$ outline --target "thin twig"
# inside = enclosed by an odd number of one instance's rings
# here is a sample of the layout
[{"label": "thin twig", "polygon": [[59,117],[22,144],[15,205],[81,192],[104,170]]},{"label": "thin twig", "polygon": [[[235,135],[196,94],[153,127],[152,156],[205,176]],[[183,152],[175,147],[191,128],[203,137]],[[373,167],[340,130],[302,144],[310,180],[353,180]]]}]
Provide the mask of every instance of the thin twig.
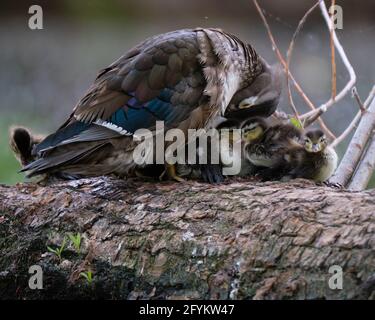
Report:
[{"label": "thin twig", "polygon": [[[290,70],[288,70],[286,61],[285,60],[278,47],[274,38],[271,30],[266,18],[265,17],[263,11],[256,0],[252,0],[260,16],[267,31],[268,36],[271,42],[273,50],[274,50],[278,59],[282,65],[286,73],[287,77],[289,76],[293,83],[296,89],[312,110],[316,109],[316,108],[312,102],[306,95],[291,73]],[[297,110],[293,110],[297,118],[298,111],[297,113]]]},{"label": "thin twig", "polygon": [[361,118],[362,114],[362,112],[358,112],[349,125],[340,136],[335,139],[331,144],[332,147],[334,148],[338,145],[343,141],[344,141],[347,136],[352,132],[352,130],[356,128],[358,123]]},{"label": "thin twig", "polygon": [[[315,110],[309,112],[301,116],[302,119],[310,117],[319,111],[318,109],[322,109],[324,114],[328,110],[333,105],[344,97],[351,89],[354,85],[356,81],[356,75],[354,70],[337,36],[335,30],[333,30],[333,39],[335,47],[341,58],[350,76],[350,79],[343,89],[336,95],[335,99],[330,98],[328,101],[320,106]],[[324,1],[319,3],[322,14],[330,30],[334,27],[332,23],[331,19],[328,13],[327,8]]]},{"label": "thin twig", "polygon": [[[320,1],[323,1],[321,0],[317,1],[305,14],[299,22],[297,28],[294,33],[287,52],[286,71],[287,75],[289,74],[290,66],[291,59],[295,41],[307,18],[319,4]],[[295,109],[297,114],[298,114],[297,109],[295,105],[293,100],[292,95],[289,79],[288,75],[287,78],[287,83],[288,95],[290,103],[294,111]],[[296,118],[299,120],[299,117]]]},{"label": "thin twig", "polygon": [[[289,74],[292,52],[294,48],[294,44],[298,34],[302,28],[308,17],[319,4],[323,0],[319,0],[307,11],[299,22],[298,26],[294,33],[287,52],[286,73]],[[336,137],[319,116],[324,112],[319,112],[312,117],[303,122],[305,129],[318,119],[319,123],[324,132],[332,139],[336,139]],[[292,96],[291,88],[290,86],[289,77],[287,77],[287,84],[288,94],[289,100],[293,110],[297,110],[294,103]],[[299,117],[296,118],[300,121]]]},{"label": "thin twig", "polygon": [[352,98],[353,96],[356,100],[358,104],[361,111],[362,112],[363,112],[367,109],[366,108],[363,104],[361,99],[355,86],[354,88],[353,86],[352,91]]},{"label": "thin twig", "polygon": [[[357,126],[358,122],[363,114],[363,113],[360,109],[349,125],[342,134],[333,141],[331,145],[333,147],[335,147],[343,141],[345,140],[345,139],[352,131]],[[369,94],[364,103],[364,106],[365,110],[366,110],[374,98],[375,96],[375,86],[373,86],[373,87]]]},{"label": "thin twig", "polygon": [[[320,116],[322,115],[319,115],[318,120],[319,125],[320,125],[323,130],[330,138],[334,140],[335,138],[336,140],[336,136],[334,134],[328,127]],[[321,109],[323,115],[324,112],[322,108],[322,110]],[[305,127],[306,129],[306,126]]]},{"label": "thin twig", "polygon": [[[337,75],[336,68],[335,52],[334,39],[334,26],[333,28],[334,22],[334,17],[332,12],[331,15],[331,19],[330,38],[331,58],[331,69],[332,77],[331,84],[332,86],[331,99],[335,101],[336,96],[337,92],[337,88],[336,73]],[[332,9],[335,5],[335,0],[331,0],[331,7]]]},{"label": "thin twig", "polygon": [[[290,70],[288,70],[286,61],[277,46],[271,30],[266,18],[265,17],[262,10],[257,1],[258,0],[252,0],[261,18],[266,29],[274,51],[276,52],[276,55],[283,66],[286,73],[287,77],[289,76],[293,83],[297,91],[308,105],[311,110],[316,110],[316,108],[312,101],[309,99],[291,73]],[[320,125],[327,135],[334,139],[336,138],[334,135],[325,124],[323,120],[320,117],[318,120]],[[294,114],[297,116],[298,112]]]},{"label": "thin twig", "polygon": [[[321,115],[324,113],[323,110],[320,110],[311,117],[303,121],[303,127],[306,128],[307,128],[311,125],[318,119],[319,122],[319,120]],[[330,136],[331,138],[336,139],[332,132],[332,134]],[[328,127],[327,129],[329,130]]]}]

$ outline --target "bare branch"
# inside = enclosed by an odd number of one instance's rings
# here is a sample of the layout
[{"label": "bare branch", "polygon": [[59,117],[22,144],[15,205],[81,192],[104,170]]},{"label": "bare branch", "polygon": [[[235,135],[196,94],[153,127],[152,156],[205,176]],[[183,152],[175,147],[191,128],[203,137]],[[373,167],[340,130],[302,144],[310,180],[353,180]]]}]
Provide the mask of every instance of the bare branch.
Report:
[{"label": "bare branch", "polygon": [[[307,11],[299,22],[298,26],[294,33],[288,49],[287,54],[286,73],[289,74],[291,58],[292,56],[292,52],[294,48],[294,44],[298,34],[302,28],[308,17],[319,4],[323,0],[319,0]],[[336,137],[320,117],[321,114],[323,114],[322,110],[314,116],[308,119],[304,123],[304,127],[306,128],[310,125],[317,120],[325,133],[332,139],[336,139]],[[288,97],[293,110],[297,110],[293,100],[292,95],[289,79],[287,76],[287,81]],[[299,117],[296,118],[300,121]]]},{"label": "bare branch", "polygon": [[[334,33],[333,22],[334,18],[332,13],[331,18],[330,38],[331,58],[331,68],[332,78],[331,82],[332,88],[331,99],[335,100],[337,92],[337,88],[336,73],[337,75],[336,68],[335,52],[334,39]],[[335,0],[331,0],[331,7],[335,6]]]},{"label": "bare branch", "polygon": [[318,122],[322,129],[329,138],[333,140],[336,140],[336,137],[332,131],[330,130],[321,117],[321,116],[325,111],[325,109],[321,109],[311,116],[311,117],[303,119],[302,124],[303,122],[303,127],[306,129],[316,121],[318,121]]},{"label": "bare branch", "polygon": [[[289,74],[290,66],[291,59],[295,41],[297,37],[298,33],[299,33],[308,17],[319,4],[320,1],[323,1],[319,0],[319,1],[312,6],[305,14],[299,22],[297,28],[294,33],[287,52],[286,71],[287,75]],[[287,77],[287,83],[288,95],[290,103],[293,109],[294,110],[298,120],[299,120],[299,117],[298,112],[293,100],[292,95],[289,79],[288,75]]]},{"label": "bare branch", "polygon": [[[304,125],[302,126],[305,128],[309,127],[311,125],[318,119],[318,121],[321,120],[320,117],[324,112],[323,110],[319,110],[319,111],[309,118],[304,121],[303,122]],[[333,135],[334,139],[335,139],[335,137],[332,132],[332,134],[331,139]],[[328,128],[327,126],[327,130],[329,130]]]},{"label": "bare branch", "polygon": [[375,167],[375,140],[373,136],[369,142],[369,146],[360,162],[356,171],[348,187],[351,190],[356,191],[360,191],[366,189],[374,171]]},{"label": "bare branch", "polygon": [[[315,110],[316,108],[312,102],[303,91],[302,89],[293,76],[287,66],[287,64],[276,43],[269,25],[266,18],[265,17],[263,11],[256,0],[252,0],[260,16],[267,31],[268,36],[271,42],[273,50],[274,50],[278,59],[282,65],[286,73],[286,77],[290,77],[296,89],[312,110]],[[293,110],[295,114],[296,118],[297,116],[299,117],[297,110]]]},{"label": "bare branch", "polygon": [[[287,77],[287,82],[289,76],[291,80],[297,91],[308,105],[311,110],[316,110],[316,108],[312,101],[309,99],[293,76],[288,67],[286,62],[277,45],[269,25],[263,13],[263,11],[256,0],[252,0],[261,18],[266,29],[273,48],[280,62],[283,66]],[[329,129],[321,118],[317,118],[321,127],[327,135],[333,139],[337,138],[335,136]],[[294,106],[293,110],[297,118],[300,118],[298,112]]]},{"label": "bare branch", "polygon": [[324,1],[319,3],[322,14],[330,30],[332,29],[333,39],[336,49],[340,56],[350,76],[350,79],[346,85],[337,95],[334,99],[330,98],[327,102],[323,104],[316,110],[311,111],[301,116],[302,119],[310,117],[316,113],[321,111],[317,110],[319,109],[323,110],[323,114],[327,110],[333,105],[344,97],[351,89],[354,85],[356,81],[356,75],[354,70],[338,38],[333,25],[330,17],[328,13],[327,8]]},{"label": "bare branch", "polygon": [[334,148],[343,141],[344,141],[347,136],[351,133],[354,128],[357,128],[357,125],[362,116],[362,112],[359,111],[353,119],[349,125],[340,136],[335,139],[331,144],[332,147]]},{"label": "bare branch", "polygon": [[[352,121],[342,134],[336,139],[335,139],[331,145],[333,147],[335,147],[343,141],[344,141],[346,137],[350,134],[353,129],[356,128],[357,124],[361,117],[364,111],[360,110],[353,119]],[[375,87],[374,85],[368,96],[364,104],[364,107],[366,110],[374,98],[375,96]]]},{"label": "bare branch", "polygon": [[360,97],[356,88],[357,87],[353,87],[352,90],[352,98],[353,96],[356,100],[358,104],[361,111],[362,112],[364,112],[366,109],[362,102],[362,101]]},{"label": "bare branch", "polygon": [[373,99],[368,109],[363,115],[359,125],[352,139],[340,164],[335,174],[330,181],[334,183],[338,183],[346,187],[357,167],[362,155],[365,148],[373,131],[375,124],[375,99]]}]

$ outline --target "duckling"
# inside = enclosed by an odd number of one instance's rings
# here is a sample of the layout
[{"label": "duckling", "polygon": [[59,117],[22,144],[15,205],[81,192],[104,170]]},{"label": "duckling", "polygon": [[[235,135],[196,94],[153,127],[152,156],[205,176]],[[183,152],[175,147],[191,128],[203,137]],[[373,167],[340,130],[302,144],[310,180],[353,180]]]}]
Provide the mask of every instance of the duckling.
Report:
[{"label": "duckling", "polygon": [[329,179],[337,168],[338,158],[336,151],[332,147],[328,145],[328,141],[323,131],[316,129],[306,132],[302,151],[299,147],[293,152],[286,154],[286,159],[294,169],[293,168],[288,175],[294,178],[300,177],[313,180],[316,182],[323,182]]},{"label": "duckling", "polygon": [[[201,179],[206,182],[213,183],[218,183],[223,182],[225,176],[235,175],[243,177],[255,174],[256,170],[256,166],[250,162],[242,148],[246,145],[259,143],[262,141],[264,133],[267,131],[268,125],[267,119],[262,118],[252,117],[241,122],[239,119],[232,118],[226,119],[218,124],[215,128],[219,133],[219,140],[214,143],[208,139],[207,144],[207,150],[202,149],[201,146],[196,146],[196,164],[192,164],[188,163],[184,164],[180,163],[176,165],[176,174],[180,177],[192,179]],[[219,154],[219,163],[211,163],[211,152]],[[206,152],[207,164],[200,164],[199,159],[200,155],[204,154]],[[239,129],[239,132],[234,131]]]},{"label": "duckling", "polygon": [[262,179],[274,178],[271,180],[280,179],[284,181],[293,178],[303,178],[312,180],[318,183],[324,182],[329,179],[337,168],[338,157],[334,149],[330,146],[324,133],[318,129],[308,130],[304,135],[304,139],[302,145],[295,144],[288,149],[281,160],[266,171],[261,172]]},{"label": "duckling", "polygon": [[33,134],[30,130],[24,127],[18,126],[14,126],[9,129],[9,143],[10,147],[14,153],[15,156],[22,166],[24,166],[30,163],[35,160],[34,156],[32,154],[32,150],[36,144],[40,143],[44,138],[44,136],[40,135]]},{"label": "duckling", "polygon": [[245,120],[240,124],[243,142],[246,143],[256,144],[262,140],[264,136],[264,134],[267,130],[269,126],[269,124],[267,120],[263,118],[252,117]]},{"label": "duckling", "polygon": [[[288,148],[293,145],[299,142],[302,136],[302,131],[293,125],[288,123],[278,122],[272,125],[267,122],[263,119],[257,119],[256,121],[252,120],[246,120],[242,125],[245,143],[244,150],[244,155],[248,160],[251,163],[259,169],[264,168],[269,168],[280,162]],[[247,128],[253,129],[250,132]]]},{"label": "duckling", "polygon": [[265,166],[264,161],[266,160],[264,156],[266,152],[262,147],[261,143],[264,138],[265,133],[269,126],[269,122],[262,118],[249,118],[241,123],[242,145],[242,154],[243,162],[248,164],[246,165],[252,169],[248,171],[248,175],[254,175],[257,171],[259,166]]},{"label": "duckling", "polygon": [[[245,158],[242,150],[244,142],[244,138],[242,132],[246,132],[246,139],[250,140],[255,139],[255,136],[261,133],[265,127],[265,121],[260,118],[253,118],[249,121],[247,126],[241,132],[241,121],[233,118],[227,119],[215,127],[219,134],[219,142],[212,144],[212,141],[208,141],[207,151],[212,151],[207,153],[207,164],[187,165],[178,165],[178,175],[196,179],[202,179],[206,182],[213,183],[219,183],[224,181],[224,177],[232,175],[241,176],[251,175],[254,171],[254,166]],[[219,164],[211,163],[211,152],[216,152],[219,156]],[[202,151],[198,146],[197,151],[197,159]]]},{"label": "duckling", "polygon": [[[188,177],[194,179],[201,179],[206,182],[211,183],[220,183],[224,181],[223,169],[229,166],[232,162],[238,161],[239,152],[235,152],[239,148],[233,148],[235,143],[240,143],[241,134],[235,134],[234,129],[239,129],[240,125],[240,121],[235,119],[226,119],[220,123],[214,128],[219,131],[218,141],[212,141],[212,139],[207,139],[207,148],[202,149],[202,146],[196,146],[196,164],[179,164],[177,167],[177,174],[182,177]],[[212,163],[212,155],[216,153],[219,157],[219,163]],[[204,164],[199,163],[201,156],[206,156],[208,162]]]}]

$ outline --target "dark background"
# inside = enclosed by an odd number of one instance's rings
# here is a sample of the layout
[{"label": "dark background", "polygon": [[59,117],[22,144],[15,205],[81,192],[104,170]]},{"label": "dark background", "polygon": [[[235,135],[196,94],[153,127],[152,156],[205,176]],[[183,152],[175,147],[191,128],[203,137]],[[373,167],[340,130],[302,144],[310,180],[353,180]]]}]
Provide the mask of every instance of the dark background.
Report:
[{"label": "dark background", "polygon": [[[271,63],[277,62],[264,27],[251,0],[192,0],[188,1],[176,0],[80,0],[68,0],[50,1],[2,0],[0,7],[0,183],[12,183],[23,180],[23,176],[17,173],[19,167],[8,147],[8,127],[12,124],[20,124],[33,128],[36,132],[45,133],[53,131],[64,121],[77,101],[91,84],[98,70],[108,65],[130,48],[147,37],[155,34],[182,28],[205,27],[218,27],[235,34],[247,42],[251,43],[264,58]],[[296,78],[316,105],[325,102],[330,97],[330,80],[329,35],[318,8],[307,21],[296,42],[291,68]],[[363,101],[375,82],[374,43],[375,21],[375,1],[336,0],[344,9],[344,29],[336,31],[357,73],[357,87]],[[258,0],[264,9],[280,48],[285,53],[300,18],[316,1],[300,0],[266,1]],[[325,115],[325,120],[337,135],[346,127],[359,108],[349,95]],[[33,3],[42,6],[44,15],[44,30],[30,30],[28,26],[28,9]],[[348,79],[347,72],[338,60],[338,89],[342,88]],[[285,91],[279,108],[291,113]],[[308,110],[303,101],[295,94],[295,101],[300,111]],[[342,156],[347,142],[338,146],[338,152]]]}]

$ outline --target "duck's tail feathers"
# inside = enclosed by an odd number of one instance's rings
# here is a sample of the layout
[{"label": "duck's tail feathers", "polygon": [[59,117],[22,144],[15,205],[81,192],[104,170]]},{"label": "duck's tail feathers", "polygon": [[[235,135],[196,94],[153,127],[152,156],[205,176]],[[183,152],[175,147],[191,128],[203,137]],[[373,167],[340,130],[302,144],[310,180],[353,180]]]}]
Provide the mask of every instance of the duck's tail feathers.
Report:
[{"label": "duck's tail feathers", "polygon": [[85,144],[81,143],[74,144],[61,146],[54,149],[46,154],[42,157],[30,163],[23,168],[20,172],[28,172],[27,177],[29,178],[33,176],[56,171],[64,171],[64,168],[79,163],[84,162],[90,158],[95,158],[100,155],[100,151],[102,151],[106,146],[111,147],[111,144],[106,141],[99,142],[94,142]]}]

